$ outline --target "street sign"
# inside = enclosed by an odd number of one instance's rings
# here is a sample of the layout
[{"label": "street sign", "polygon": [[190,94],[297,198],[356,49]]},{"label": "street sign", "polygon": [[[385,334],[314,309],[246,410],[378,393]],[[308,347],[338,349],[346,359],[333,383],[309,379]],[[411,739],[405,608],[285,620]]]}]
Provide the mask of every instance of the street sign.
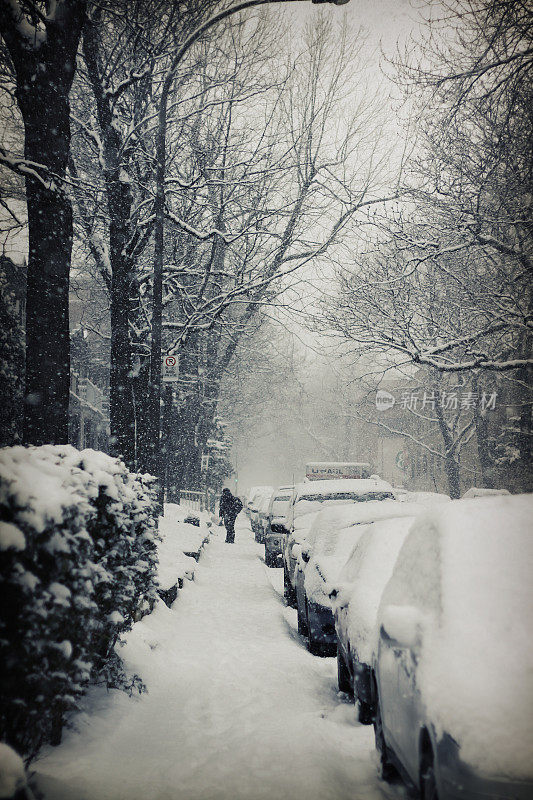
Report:
[{"label": "street sign", "polygon": [[395,461],[396,465],[400,470],[404,471],[408,471],[409,467],[409,454],[408,450],[401,450],[396,454]]},{"label": "street sign", "polygon": [[163,367],[162,378],[163,382],[171,382],[179,380],[179,362],[177,357],[172,355],[168,355],[163,357]]}]

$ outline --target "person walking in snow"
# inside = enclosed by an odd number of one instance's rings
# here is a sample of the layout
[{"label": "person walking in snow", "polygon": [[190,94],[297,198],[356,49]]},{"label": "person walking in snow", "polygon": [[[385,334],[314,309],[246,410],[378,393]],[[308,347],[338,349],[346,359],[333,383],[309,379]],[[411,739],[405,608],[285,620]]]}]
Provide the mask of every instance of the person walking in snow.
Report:
[{"label": "person walking in snow", "polygon": [[222,491],[219,507],[219,515],[223,520],[226,531],[226,543],[234,543],[235,533],[235,520],[243,507],[242,503],[238,497],[233,496],[230,489],[226,488]]}]

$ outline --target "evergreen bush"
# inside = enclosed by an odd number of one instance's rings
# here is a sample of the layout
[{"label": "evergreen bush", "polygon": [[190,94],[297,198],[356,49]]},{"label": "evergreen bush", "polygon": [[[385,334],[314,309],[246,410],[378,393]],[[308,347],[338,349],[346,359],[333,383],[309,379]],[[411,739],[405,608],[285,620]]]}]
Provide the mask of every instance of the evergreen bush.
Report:
[{"label": "evergreen bush", "polygon": [[0,738],[31,758],[44,742],[59,743],[66,715],[76,708],[89,683],[106,682],[108,686],[130,688],[141,685],[139,676],[126,677],[117,648],[121,634],[130,629],[139,608],[150,608],[156,600],[157,539],[154,490],[151,477],[131,474],[120,460],[92,450],[79,451],[70,446],[9,447],[0,450],[0,588],[4,599],[0,611],[0,661],[3,673],[0,691]]}]

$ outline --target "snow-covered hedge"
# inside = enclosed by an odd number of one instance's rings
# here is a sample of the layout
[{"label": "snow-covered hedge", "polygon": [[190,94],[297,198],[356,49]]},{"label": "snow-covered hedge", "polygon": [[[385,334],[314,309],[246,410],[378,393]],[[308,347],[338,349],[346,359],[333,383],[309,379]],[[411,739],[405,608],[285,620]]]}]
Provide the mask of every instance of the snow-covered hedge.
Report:
[{"label": "snow-covered hedge", "polygon": [[59,741],[65,713],[77,708],[77,702],[89,683],[103,681],[112,686],[124,686],[127,679],[115,647],[122,633],[130,628],[140,606],[152,605],[156,598],[157,536],[152,478],[131,474],[120,460],[92,450],[79,451],[70,446],[7,447],[0,450],[0,588],[3,599],[0,611],[0,660],[4,673],[0,689],[0,737],[28,756],[34,753],[44,741]]}]

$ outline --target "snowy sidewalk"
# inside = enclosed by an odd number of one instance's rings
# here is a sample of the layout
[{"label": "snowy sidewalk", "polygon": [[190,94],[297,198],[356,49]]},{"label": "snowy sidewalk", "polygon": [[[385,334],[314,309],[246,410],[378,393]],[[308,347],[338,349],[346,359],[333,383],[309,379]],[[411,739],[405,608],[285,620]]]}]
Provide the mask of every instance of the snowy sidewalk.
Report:
[{"label": "snowy sidewalk", "polygon": [[336,660],[311,657],[297,636],[294,615],[282,604],[282,570],[268,570],[260,559],[262,549],[253,540],[247,521],[241,516],[237,522],[236,544],[225,545],[222,528],[217,530],[199,562],[194,583],[188,584],[170,611],[160,602],[155,613],[135,626],[124,652],[128,667],[141,673],[149,692],[130,699],[124,693],[95,690],[89,699],[91,713],[79,715],[76,732],[67,732],[60,748],[50,748],[34,766],[47,800],[264,800],[378,800],[399,795],[377,780],[372,729],[357,725],[353,706],[343,702],[336,694]]}]

